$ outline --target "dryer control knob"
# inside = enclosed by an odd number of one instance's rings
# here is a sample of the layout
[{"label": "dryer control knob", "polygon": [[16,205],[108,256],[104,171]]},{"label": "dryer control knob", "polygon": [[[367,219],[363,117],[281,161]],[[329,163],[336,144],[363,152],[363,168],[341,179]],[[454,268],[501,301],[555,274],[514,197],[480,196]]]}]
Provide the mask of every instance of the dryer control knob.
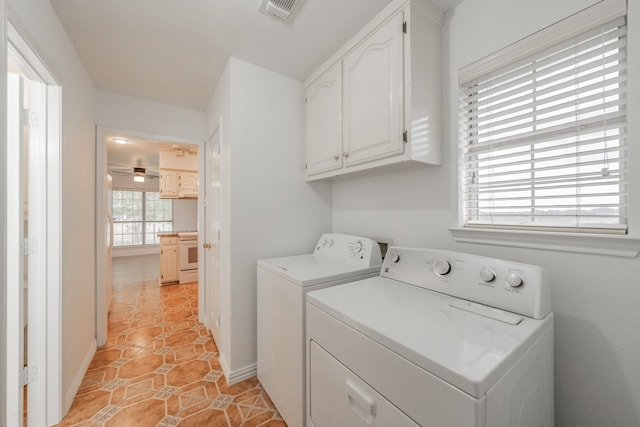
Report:
[{"label": "dryer control knob", "polygon": [[400,259],[400,255],[397,253],[395,253],[391,255],[391,259],[390,257],[392,263],[398,263]]},{"label": "dryer control knob", "polygon": [[435,263],[434,268],[434,272],[439,275],[444,276],[442,275],[447,275],[451,270],[451,265],[448,261],[444,259],[440,259]]},{"label": "dryer control knob", "polygon": [[493,271],[489,269],[484,269],[480,272],[480,276],[482,280],[486,282],[490,282],[494,280],[496,276],[494,271]]},{"label": "dryer control knob", "polygon": [[518,274],[513,272],[509,272],[511,273],[508,273],[505,279],[506,284],[510,286],[511,287],[518,287],[522,285],[523,281],[522,277]]}]

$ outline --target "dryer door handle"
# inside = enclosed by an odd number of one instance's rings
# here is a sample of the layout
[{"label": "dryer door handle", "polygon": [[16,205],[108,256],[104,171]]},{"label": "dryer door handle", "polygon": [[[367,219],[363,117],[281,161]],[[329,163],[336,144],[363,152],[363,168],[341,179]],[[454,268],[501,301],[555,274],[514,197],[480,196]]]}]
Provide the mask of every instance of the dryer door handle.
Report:
[{"label": "dryer door handle", "polygon": [[349,378],[347,378],[345,384],[345,388],[349,401],[349,403],[353,411],[368,424],[371,424],[376,415],[376,404],[374,398],[355,383]]}]

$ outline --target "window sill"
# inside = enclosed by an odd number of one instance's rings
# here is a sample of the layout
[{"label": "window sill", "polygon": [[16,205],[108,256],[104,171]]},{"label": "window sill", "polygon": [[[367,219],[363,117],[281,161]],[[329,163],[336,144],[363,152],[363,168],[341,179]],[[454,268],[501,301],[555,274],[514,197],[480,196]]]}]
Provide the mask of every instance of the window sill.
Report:
[{"label": "window sill", "polygon": [[566,252],[595,254],[622,257],[635,258],[640,251],[640,239],[623,236],[602,235],[598,234],[524,231],[458,228],[449,229],[456,242],[496,245],[503,246],[539,249],[552,250]]}]

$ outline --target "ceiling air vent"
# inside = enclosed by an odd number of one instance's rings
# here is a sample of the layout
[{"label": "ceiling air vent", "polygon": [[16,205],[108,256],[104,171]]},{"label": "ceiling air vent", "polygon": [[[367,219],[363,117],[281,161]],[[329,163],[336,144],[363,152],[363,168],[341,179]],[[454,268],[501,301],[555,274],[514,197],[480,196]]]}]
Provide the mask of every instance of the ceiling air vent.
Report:
[{"label": "ceiling air vent", "polygon": [[259,10],[264,13],[278,17],[285,20],[290,16],[294,7],[299,0],[260,0],[259,5]]}]

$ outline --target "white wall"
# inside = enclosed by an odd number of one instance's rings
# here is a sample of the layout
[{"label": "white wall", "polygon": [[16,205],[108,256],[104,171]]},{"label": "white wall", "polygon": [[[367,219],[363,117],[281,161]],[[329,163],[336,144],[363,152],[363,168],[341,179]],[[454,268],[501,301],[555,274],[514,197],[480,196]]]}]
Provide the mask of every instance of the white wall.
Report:
[{"label": "white wall", "polygon": [[[540,265],[547,269],[552,282],[552,303],[555,316],[556,402],[556,427],[640,426],[640,341],[638,337],[640,289],[637,285],[640,266],[639,258],[632,259],[474,244],[455,244],[447,228],[457,226],[457,69],[589,5],[596,0],[570,0],[560,1],[466,0],[449,14],[444,30],[445,72],[451,78],[444,82],[446,103],[444,149],[444,166],[399,173],[391,173],[365,178],[344,178],[333,186],[334,232],[393,237],[398,245],[440,248],[480,254]],[[640,188],[632,186],[639,182],[638,169],[640,154],[634,144],[639,134],[640,70],[640,5],[632,0],[629,4],[629,95],[629,128],[632,162],[631,166],[630,231],[636,238],[640,233]]]},{"label": "white wall", "polygon": [[304,96],[303,83],[231,57],[207,112],[207,134],[211,134],[218,123],[218,117],[222,114],[222,155],[224,206],[222,231],[223,271],[223,289],[223,336],[220,351],[227,364],[228,375],[256,365],[256,263],[258,259],[311,252],[320,234],[331,229],[331,185],[321,183],[307,184],[304,180]]},{"label": "white wall", "polygon": [[199,141],[204,140],[204,128],[205,118],[203,112],[178,107],[107,92],[96,91],[96,122],[101,125],[117,128],[148,133],[154,135],[175,137]]},{"label": "white wall", "polygon": [[197,215],[198,213],[198,201],[191,199],[173,199],[173,231],[197,231],[198,227]]},{"label": "white wall", "polygon": [[45,0],[11,0],[7,2],[18,21],[18,26],[26,30],[28,39],[62,83],[62,165],[62,322],[62,387],[63,405],[70,405],[80,380],[84,374],[82,367],[95,345],[95,287],[94,283],[95,265],[95,202],[94,165],[95,161],[94,98],[93,86],[49,1]]}]

